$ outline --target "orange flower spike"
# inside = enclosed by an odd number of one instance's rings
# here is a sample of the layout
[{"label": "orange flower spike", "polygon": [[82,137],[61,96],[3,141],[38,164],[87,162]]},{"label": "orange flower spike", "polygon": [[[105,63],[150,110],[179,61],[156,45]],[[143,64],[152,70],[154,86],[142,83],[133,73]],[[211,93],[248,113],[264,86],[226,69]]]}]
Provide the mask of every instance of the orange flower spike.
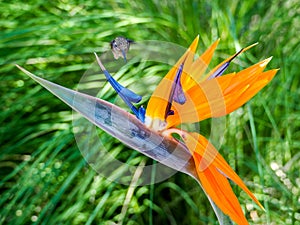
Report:
[{"label": "orange flower spike", "polygon": [[191,79],[189,75],[186,73],[185,68],[189,68],[193,62],[195,51],[197,47],[199,39],[199,36],[197,36],[186,52],[184,54],[171,69],[159,84],[153,93],[149,101],[147,106],[145,123],[148,127],[152,127],[155,130],[161,130],[165,129],[167,124],[165,120],[166,109],[169,103],[170,92],[174,82],[174,79],[181,65],[183,65],[183,69],[181,77],[181,84],[184,92],[189,84],[196,85],[197,83]]},{"label": "orange flower spike", "polygon": [[[219,39],[197,59],[193,61],[195,51],[198,41],[198,36],[184,55],[180,58],[176,64],[163,79],[150,99],[147,107],[145,124],[152,129],[162,132],[162,134],[168,136],[173,133],[179,134],[192,154],[195,164],[198,177],[202,187],[207,194],[225,214],[229,215],[232,220],[241,225],[248,224],[237,198],[232,190],[228,179],[232,180],[242,189],[263,209],[263,207],[253,194],[209,141],[199,134],[195,133],[189,133],[185,131],[174,128],[172,128],[182,123],[187,123],[198,122],[207,118],[224,116],[235,110],[244,104],[266,85],[270,82],[277,72],[277,70],[263,71],[271,59],[271,58],[266,59],[239,72],[223,75],[232,60],[240,54],[257,44],[254,44],[241,50],[222,62],[204,77],[203,74],[211,60],[212,56],[219,41]],[[184,101],[178,101],[179,96],[184,96]]]},{"label": "orange flower spike", "polygon": [[174,128],[163,131],[163,135],[169,135],[173,133],[179,134],[192,154],[196,166],[196,170],[202,186],[204,190],[217,205],[225,214],[229,215],[232,220],[239,224],[248,224],[246,219],[240,206],[240,204],[233,191],[227,179],[228,178],[237,184],[241,188],[263,209],[263,207],[252,193],[246,186],[237,174],[232,169],[225,160],[205,137],[196,133],[190,133]]},{"label": "orange flower spike", "polygon": [[[199,40],[199,34],[193,41],[189,47],[186,51],[181,57],[167,74],[164,78],[169,78],[173,82],[176,72],[182,63],[184,62],[185,67],[184,71],[186,72],[189,71],[185,68],[190,68],[193,62],[194,62],[194,58],[195,52],[197,48]],[[187,81],[186,81],[183,76],[182,81],[182,82],[187,83]],[[156,91],[158,88],[157,86]]]},{"label": "orange flower spike", "polygon": [[[210,167],[203,171],[196,170],[201,183],[204,190],[220,209],[234,221],[240,225],[247,225],[248,223],[244,215],[237,198],[232,190],[230,185],[227,179],[214,167]],[[198,155],[193,156],[195,163],[199,163],[202,159]]]},{"label": "orange flower spike", "polygon": [[[272,70],[264,72],[263,71],[266,66],[271,59],[269,58],[236,74],[230,85],[229,85],[223,90],[224,98],[226,106],[226,114],[232,112],[244,104],[260,91],[260,90],[270,82],[277,72],[279,70]],[[218,78],[221,82],[222,77]]]},{"label": "orange flower spike", "polygon": [[244,92],[242,94],[239,98],[240,102],[246,102],[250,99],[257,93],[265,86],[271,81],[276,74],[278,70],[279,69],[274,69],[261,73],[259,76],[259,77],[255,83]]},{"label": "orange flower spike", "polygon": [[[270,70],[273,72],[267,73],[270,71],[264,72],[263,71],[272,58],[268,58],[237,73],[228,74],[209,80],[207,80],[195,85],[186,92],[187,101],[184,105],[174,104],[176,111],[175,115],[167,118],[167,122],[173,126],[182,123],[188,123],[197,122],[208,118],[224,116],[235,110],[244,104],[266,85],[276,74],[277,70]],[[239,97],[243,94],[243,98]]]},{"label": "orange flower spike", "polygon": [[[207,66],[210,62],[214,52],[219,42],[219,39],[212,44],[198,59],[194,61],[195,52],[199,41],[199,36],[197,36],[188,49],[184,54],[171,69],[158,85],[151,97],[148,104],[146,114],[146,125],[153,128],[155,130],[162,130],[171,127],[180,123],[176,115],[177,109],[173,107],[172,110],[176,113],[171,117],[165,118],[165,109],[169,103],[168,100],[170,90],[173,84],[176,73],[181,64],[184,62],[183,72],[181,78],[181,83],[183,91],[187,92],[191,88],[198,85],[196,81],[204,73],[207,68]],[[195,108],[194,102],[188,99],[184,106],[186,108]],[[196,120],[198,119],[198,115],[193,115],[196,116]],[[179,105],[181,104],[175,103],[173,104],[181,106]],[[156,107],[159,105],[161,107]],[[188,106],[192,105],[192,107]],[[170,119],[171,121],[167,121]]]},{"label": "orange flower spike", "polygon": [[[256,45],[254,44],[244,48],[221,63],[203,78],[202,74],[206,69],[218,44],[219,39],[201,55],[197,60],[193,61],[194,55],[198,41],[198,36],[185,53],[163,79],[154,92],[149,101],[146,113],[146,125],[156,130],[163,130],[177,125],[181,123],[188,123],[200,121],[207,118],[214,117],[219,117],[227,114],[233,111],[242,105],[253,96],[268,83],[260,82],[260,86],[255,84],[261,79],[264,79],[258,74],[262,73],[271,58],[262,61],[250,67],[243,70],[236,74],[229,74],[217,77],[226,69],[228,65],[235,57]],[[169,97],[171,88],[174,82],[174,78],[181,65],[183,65],[183,69],[180,81],[184,92],[187,98],[185,104],[179,104],[175,102],[170,102]],[[166,113],[165,108],[171,105],[170,111],[174,112],[174,115],[166,117]],[[244,92],[248,94],[248,99],[245,94],[243,98],[239,98]],[[252,84],[256,86],[256,89],[251,88]],[[196,80],[205,80],[201,82],[196,82]]]},{"label": "orange flower spike", "polygon": [[[192,133],[190,137],[194,139],[193,141],[199,143],[197,144],[201,146],[200,147],[195,149],[194,153],[199,154],[201,154],[204,160],[200,162],[199,166],[199,170],[205,170],[207,166],[206,162],[211,163],[221,172],[228,178],[238,185],[241,188],[251,197],[253,201],[263,209],[265,209],[264,208],[249,189],[248,189],[244,183],[231,167],[230,167],[226,161],[219,153],[215,148],[206,138],[201,135],[196,133]],[[187,146],[189,146],[188,143]]]},{"label": "orange flower spike", "polygon": [[[249,85],[253,84],[259,77],[259,73],[260,75],[266,67],[269,62],[271,61],[272,57],[270,57],[247,68],[237,73],[231,83],[226,86],[228,87],[223,87],[224,92],[225,96],[226,94],[235,90],[238,90],[239,88],[244,86],[248,84]],[[222,83],[224,78],[226,79],[226,75],[224,75],[224,76],[216,78],[217,79]]]}]

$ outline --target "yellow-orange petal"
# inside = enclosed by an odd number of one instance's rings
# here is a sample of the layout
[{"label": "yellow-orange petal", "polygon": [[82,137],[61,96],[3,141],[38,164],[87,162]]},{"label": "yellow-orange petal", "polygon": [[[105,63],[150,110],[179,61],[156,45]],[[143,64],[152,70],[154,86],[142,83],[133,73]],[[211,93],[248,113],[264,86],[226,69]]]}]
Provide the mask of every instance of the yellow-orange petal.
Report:
[{"label": "yellow-orange petal", "polygon": [[204,79],[202,76],[206,70],[208,66],[209,65],[216,48],[220,40],[221,39],[217,39],[199,58],[193,62],[193,63],[191,67],[187,72],[192,76],[195,81],[200,82],[204,80]]},{"label": "yellow-orange petal", "polygon": [[167,74],[162,80],[157,87],[150,98],[148,104],[146,111],[146,119],[145,124],[149,127],[153,128],[156,130],[164,130],[166,122],[165,121],[165,111],[168,104],[169,95],[177,72],[181,64],[184,62],[184,66],[183,71],[181,77],[181,84],[184,92],[186,91],[187,87],[191,85],[193,86],[197,83],[186,73],[185,68],[190,68],[194,58],[195,51],[197,47],[199,39],[198,35],[184,54],[170,70]]},{"label": "yellow-orange petal", "polygon": [[273,69],[275,70],[271,70],[261,73],[259,77],[255,83],[247,88],[239,97],[237,101],[233,102],[232,100],[232,105],[228,107],[228,113],[232,112],[233,111],[238,108],[246,102],[248,101],[255,95],[265,86],[271,81],[276,74],[278,70],[279,69]]},{"label": "yellow-orange petal", "polygon": [[264,208],[253,194],[247,187],[241,179],[229,165],[226,161],[218,152],[212,144],[203,136],[196,133],[193,133],[193,137],[197,142],[198,140],[198,145],[205,151],[198,153],[203,155],[201,156],[206,160],[202,162],[200,162],[199,167],[200,170],[205,170],[207,165],[205,164],[207,163],[211,163],[221,172],[228,178],[234,182],[249,195],[252,199],[258,205],[263,209],[265,209]]},{"label": "yellow-orange petal", "polygon": [[[180,58],[167,74],[164,78],[168,78],[171,80],[173,80],[175,76],[176,72],[182,63],[185,62],[184,65],[184,71],[186,71],[185,67],[186,68],[190,68],[194,59],[195,52],[197,48],[199,40],[199,35],[197,35],[197,36],[193,41],[189,47],[186,51]],[[183,81],[185,80],[183,79],[182,79]]]},{"label": "yellow-orange petal", "polygon": [[[271,61],[272,57],[270,57],[247,68],[237,73],[234,80],[233,81],[224,91],[224,94],[226,94],[235,90],[238,90],[239,88],[251,83],[253,83],[253,79],[257,79],[258,78],[258,74],[262,73],[265,68],[270,61]],[[220,76],[219,80],[223,80],[221,78]]]},{"label": "yellow-orange petal", "polygon": [[202,82],[194,86],[186,91],[187,102],[183,105],[180,105],[176,103],[173,104],[175,113],[175,115],[167,117],[167,123],[173,126],[183,123],[190,123],[200,121],[212,117],[218,117],[226,115],[240,107],[253,97],[259,91],[270,82],[278,70],[272,70],[266,72],[262,72],[271,58],[269,58],[247,68],[235,74],[224,75],[220,77]]},{"label": "yellow-orange petal", "polygon": [[[159,131],[184,123],[191,123],[200,121],[207,118],[224,116],[233,111],[245,103],[267,84],[272,79],[266,79],[260,76],[271,58],[266,59],[235,74],[229,74],[209,80],[205,80],[201,82],[195,80],[203,79],[200,73],[206,69],[206,65],[210,62],[211,58],[219,40],[218,40],[204,53],[195,61],[193,61],[194,55],[198,42],[199,37],[197,37],[185,53],[163,79],[157,87],[150,99],[148,105],[146,112],[146,125]],[[171,109],[175,114],[165,118],[170,92],[174,81],[174,78],[180,66],[185,61],[181,76],[181,80],[182,89],[187,99],[185,103],[181,105],[173,101]],[[255,44],[241,50],[241,51],[223,61],[220,65],[230,61],[236,56],[254,46]],[[219,67],[217,66],[208,76],[214,72]],[[272,72],[272,77],[274,76],[276,72]]]},{"label": "yellow-orange petal", "polygon": [[[220,209],[239,225],[244,225],[248,223],[245,217],[238,201],[227,179],[221,174],[219,172],[215,167],[210,167],[205,170],[201,172],[197,171],[198,176],[203,187],[205,191]],[[194,159],[196,164],[197,162],[202,159],[195,156]]]},{"label": "yellow-orange petal", "polygon": [[248,223],[244,215],[239,202],[234,193],[227,179],[228,178],[230,179],[238,185],[261,207],[262,206],[252,193],[249,190],[243,182],[238,176],[231,168],[222,156],[218,152],[209,141],[202,136],[196,133],[188,133],[184,131],[176,129],[171,129],[165,132],[165,134],[173,132],[177,133],[183,138],[184,142],[192,154],[195,164],[197,173],[201,184],[204,190],[208,195],[222,211],[226,214],[230,216],[230,218],[238,224],[248,224]]}]

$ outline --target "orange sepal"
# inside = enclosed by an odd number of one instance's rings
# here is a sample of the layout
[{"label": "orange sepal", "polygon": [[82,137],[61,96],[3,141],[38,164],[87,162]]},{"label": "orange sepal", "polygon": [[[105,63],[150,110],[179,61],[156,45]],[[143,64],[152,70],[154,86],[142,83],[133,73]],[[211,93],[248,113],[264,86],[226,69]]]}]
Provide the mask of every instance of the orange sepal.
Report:
[{"label": "orange sepal", "polygon": [[204,80],[206,78],[202,77],[203,74],[206,70],[208,66],[209,65],[215,50],[220,40],[221,39],[218,39],[197,59],[194,61],[191,67],[188,71],[189,73],[193,78],[195,80],[198,82],[200,82]]},{"label": "orange sepal", "polygon": [[239,224],[248,224],[248,223],[243,213],[239,203],[227,179],[228,178],[238,185],[241,188],[263,209],[263,207],[250,190],[246,186],[240,178],[228,164],[225,160],[214,147],[206,138],[199,134],[195,133],[189,133],[179,130],[172,129],[176,132],[181,135],[186,145],[191,152],[193,156],[195,162],[196,170],[200,180],[201,184],[205,191],[223,212],[231,217],[232,220]]},{"label": "orange sepal", "polygon": [[[224,213],[230,217],[235,222],[240,225],[248,224],[248,223],[244,215],[237,198],[234,193],[227,179],[221,174],[219,172],[216,167],[208,167],[207,169],[201,172],[197,170],[197,173],[202,186],[206,193]],[[199,163],[202,159],[202,158],[196,155],[194,157],[195,163]]]},{"label": "orange sepal", "polygon": [[188,86],[192,86],[196,84],[196,83],[186,72],[185,68],[190,68],[193,61],[195,52],[199,41],[199,36],[197,36],[184,54],[177,62],[169,71],[165,77],[164,77],[156,88],[149,100],[146,112],[146,116],[155,119],[159,119],[164,122],[165,111],[167,106],[170,93],[174,80],[177,70],[184,61],[184,70],[181,76],[182,87],[185,92]]},{"label": "orange sepal", "polygon": [[188,123],[197,122],[212,117],[218,117],[226,115],[235,110],[244,104],[255,95],[259,91],[270,82],[278,70],[272,70],[264,72],[263,71],[266,66],[271,59],[271,57],[245,69],[235,74],[235,73],[225,75],[209,80],[204,81],[194,86],[186,91],[187,102],[183,105],[180,105],[176,103],[173,104],[173,109],[176,114],[167,118],[168,127],[175,126],[181,123]]}]

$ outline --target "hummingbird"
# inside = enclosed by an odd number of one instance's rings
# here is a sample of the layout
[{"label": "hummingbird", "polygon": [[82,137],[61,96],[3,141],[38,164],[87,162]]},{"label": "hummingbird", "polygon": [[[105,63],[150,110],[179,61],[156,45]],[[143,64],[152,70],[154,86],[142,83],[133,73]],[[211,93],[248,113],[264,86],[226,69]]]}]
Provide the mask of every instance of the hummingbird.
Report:
[{"label": "hummingbird", "polygon": [[115,59],[119,59],[117,58],[122,57],[124,59],[125,63],[127,62],[126,55],[130,47],[130,44],[133,43],[133,40],[128,39],[124,37],[116,37],[115,39],[110,42],[111,49]]}]

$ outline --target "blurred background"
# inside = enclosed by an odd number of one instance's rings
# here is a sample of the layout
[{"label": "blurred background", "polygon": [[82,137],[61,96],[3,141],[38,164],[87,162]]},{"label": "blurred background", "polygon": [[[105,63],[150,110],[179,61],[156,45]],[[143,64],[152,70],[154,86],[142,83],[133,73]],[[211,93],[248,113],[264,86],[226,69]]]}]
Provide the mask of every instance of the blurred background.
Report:
[{"label": "blurred background", "polygon": [[[136,41],[153,40],[172,42],[187,47],[196,36],[200,34],[198,53],[205,50],[217,37],[221,40],[212,63],[216,64],[243,47],[259,41],[258,46],[250,50],[238,59],[229,70],[236,71],[270,56],[274,56],[267,68],[281,68],[271,83],[242,108],[226,117],[227,129],[219,151],[263,204],[267,212],[260,210],[237,186],[232,185],[251,224],[300,224],[300,121],[299,117],[300,101],[299,77],[300,59],[300,9],[298,0],[250,1],[154,1],[129,1],[125,0],[113,1],[67,1],[19,1],[0,1],[0,91],[1,95],[0,126],[0,224],[173,224],[218,224],[209,202],[199,186],[193,179],[179,172],[163,182],[140,187],[132,187],[112,182],[94,171],[85,161],[76,144],[72,130],[72,110],[16,68],[14,64],[18,64],[37,75],[74,90],[80,78],[94,61],[93,52],[104,52],[109,50],[109,42],[119,35]],[[143,163],[154,164],[152,160],[124,146],[112,137],[107,144],[111,151],[135,165]],[[166,67],[157,68],[149,66],[148,71],[155,72],[157,76],[163,77],[167,71]],[[133,73],[126,76],[137,79]],[[109,96],[107,100],[112,100],[115,96]],[[203,126],[209,126],[209,119]]]}]

